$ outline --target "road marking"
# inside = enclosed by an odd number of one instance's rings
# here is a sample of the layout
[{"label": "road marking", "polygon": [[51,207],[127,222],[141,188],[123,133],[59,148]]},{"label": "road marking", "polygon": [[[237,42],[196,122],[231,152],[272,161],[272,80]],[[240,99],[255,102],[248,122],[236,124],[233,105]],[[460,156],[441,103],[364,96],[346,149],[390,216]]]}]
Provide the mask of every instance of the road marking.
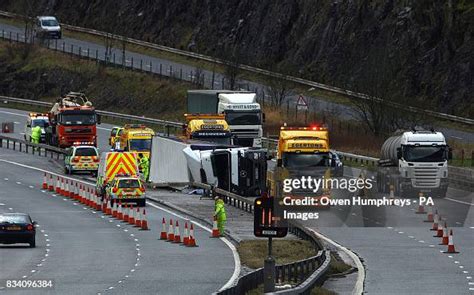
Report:
[{"label": "road marking", "polygon": [[0,203],[0,206],[5,206],[5,204],[4,203]]},{"label": "road marking", "polygon": [[467,202],[454,199],[446,197],[443,199],[448,200],[459,203],[471,206],[474,206],[474,204],[472,203]]},{"label": "road marking", "polygon": [[[235,247],[227,238],[221,237],[222,238],[218,238],[225,243],[231,250],[233,254],[234,262],[234,271],[231,277],[224,286],[219,289],[219,291],[221,291],[228,288],[233,285],[234,281],[237,280],[238,276],[239,276],[241,267],[240,266],[240,258],[237,251]],[[173,212],[169,210],[157,205],[150,202],[145,202],[149,205],[158,209],[166,212],[179,218],[189,220],[183,216],[179,214]],[[197,226],[210,233],[212,233],[212,230],[210,229],[198,222],[190,220],[190,222],[191,222]]]},{"label": "road marking", "polygon": [[6,111],[0,111],[0,113],[8,114],[13,115],[24,117],[28,117],[28,115],[24,114],[15,113]]},{"label": "road marking", "polygon": [[357,281],[354,288],[352,292],[352,294],[363,294],[363,287],[365,279],[365,269],[361,261],[357,255],[353,252],[345,247],[341,245],[327,237],[321,234],[310,228],[307,228],[311,231],[319,238],[324,240],[329,243],[342,250],[348,255],[350,256],[355,263],[357,268]]}]

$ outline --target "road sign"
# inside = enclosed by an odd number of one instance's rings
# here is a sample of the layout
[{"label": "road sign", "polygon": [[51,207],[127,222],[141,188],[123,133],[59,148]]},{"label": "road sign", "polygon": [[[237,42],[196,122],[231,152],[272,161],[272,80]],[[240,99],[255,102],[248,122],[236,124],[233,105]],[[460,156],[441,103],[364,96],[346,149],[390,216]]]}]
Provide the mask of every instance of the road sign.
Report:
[{"label": "road sign", "polygon": [[296,105],[297,105],[297,109],[300,110],[306,110],[304,111],[308,110],[308,104],[305,98],[304,98],[301,94],[298,98]]},{"label": "road sign", "polygon": [[286,237],[288,229],[286,223],[282,221],[276,212],[273,205],[274,198],[257,198],[254,203],[254,235],[257,237]]}]

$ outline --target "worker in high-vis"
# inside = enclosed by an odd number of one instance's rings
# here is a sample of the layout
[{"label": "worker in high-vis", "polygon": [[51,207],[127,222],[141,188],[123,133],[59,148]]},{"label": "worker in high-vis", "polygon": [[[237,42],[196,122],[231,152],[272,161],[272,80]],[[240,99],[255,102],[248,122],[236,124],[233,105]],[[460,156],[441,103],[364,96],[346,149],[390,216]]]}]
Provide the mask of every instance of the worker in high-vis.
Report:
[{"label": "worker in high-vis", "polygon": [[37,144],[41,143],[40,142],[40,141],[42,130],[40,126],[36,126],[32,128],[31,138],[31,142]]},{"label": "worker in high-vis", "polygon": [[226,213],[223,200],[221,197],[217,196],[215,199],[215,212],[214,217],[217,222],[217,226],[219,231],[219,233],[222,237],[224,234],[225,227],[226,221]]},{"label": "worker in high-vis", "polygon": [[143,174],[145,182],[149,181],[148,180],[149,174],[149,160],[147,156],[142,154],[139,154],[139,161],[140,159],[139,165]]}]

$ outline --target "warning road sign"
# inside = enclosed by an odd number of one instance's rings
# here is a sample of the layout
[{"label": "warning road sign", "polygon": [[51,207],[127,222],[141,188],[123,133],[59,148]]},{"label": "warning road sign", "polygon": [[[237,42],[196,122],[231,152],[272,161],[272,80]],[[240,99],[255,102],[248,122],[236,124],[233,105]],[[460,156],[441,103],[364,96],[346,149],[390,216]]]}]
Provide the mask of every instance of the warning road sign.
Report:
[{"label": "warning road sign", "polygon": [[300,110],[308,110],[308,104],[305,98],[301,95],[298,98],[297,102],[296,106],[297,104],[297,109]]}]

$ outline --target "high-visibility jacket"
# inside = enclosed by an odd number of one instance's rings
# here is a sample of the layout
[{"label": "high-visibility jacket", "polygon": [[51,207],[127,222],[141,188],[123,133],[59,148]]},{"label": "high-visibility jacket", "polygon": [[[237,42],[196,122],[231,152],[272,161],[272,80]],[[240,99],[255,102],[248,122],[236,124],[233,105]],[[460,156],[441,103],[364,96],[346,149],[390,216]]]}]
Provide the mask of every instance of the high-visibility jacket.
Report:
[{"label": "high-visibility jacket", "polygon": [[224,205],[224,201],[222,199],[218,199],[216,202],[215,207],[215,215],[217,219],[217,221],[226,221],[226,213]]},{"label": "high-visibility jacket", "polygon": [[32,128],[32,132],[31,137],[33,140],[38,140],[42,137],[41,136],[42,131],[40,126],[36,126]]}]

